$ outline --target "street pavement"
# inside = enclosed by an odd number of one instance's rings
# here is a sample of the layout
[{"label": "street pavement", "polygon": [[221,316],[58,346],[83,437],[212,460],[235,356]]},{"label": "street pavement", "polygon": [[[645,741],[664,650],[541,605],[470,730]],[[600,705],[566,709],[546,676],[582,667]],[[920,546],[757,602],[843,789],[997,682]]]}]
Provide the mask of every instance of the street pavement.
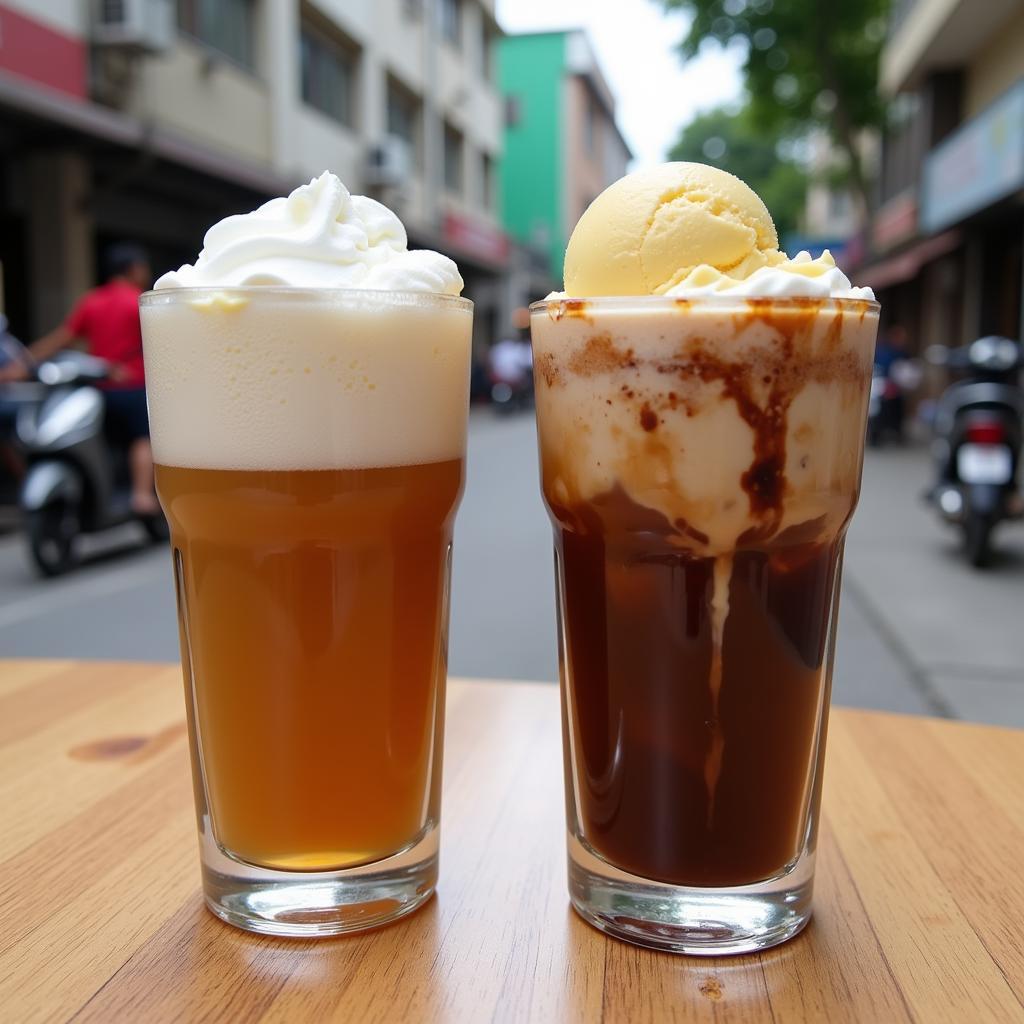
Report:
[{"label": "street pavement", "polygon": [[[834,692],[835,703],[1024,726],[1024,526],[1007,525],[996,538],[998,554],[989,570],[973,571],[959,554],[956,534],[942,525],[918,497],[928,482],[929,468],[924,449],[891,449],[868,453],[861,503],[848,538]],[[539,497],[535,435],[531,416],[496,417],[486,410],[472,414],[467,487],[456,529],[450,662],[453,675],[553,680],[557,677],[552,557],[549,524]],[[167,549],[147,546],[140,531],[127,527],[91,545],[84,566],[65,578],[42,582],[32,575],[17,535],[0,538],[0,656],[177,660],[177,635]]]}]

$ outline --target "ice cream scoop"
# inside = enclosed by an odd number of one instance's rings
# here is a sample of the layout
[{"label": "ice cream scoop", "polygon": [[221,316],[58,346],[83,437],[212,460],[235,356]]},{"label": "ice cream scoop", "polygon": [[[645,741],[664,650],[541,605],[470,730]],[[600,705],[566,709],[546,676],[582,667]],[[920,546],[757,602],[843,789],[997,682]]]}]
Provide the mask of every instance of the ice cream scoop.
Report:
[{"label": "ice cream scoop", "polygon": [[760,268],[782,262],[776,230],[767,208],[755,192],[740,179],[720,169],[697,163],[671,162],[627,175],[602,192],[584,213],[570,238],[565,257],[565,293],[579,297],[662,294],[687,277],[697,266],[706,265],[735,279],[743,279]]}]

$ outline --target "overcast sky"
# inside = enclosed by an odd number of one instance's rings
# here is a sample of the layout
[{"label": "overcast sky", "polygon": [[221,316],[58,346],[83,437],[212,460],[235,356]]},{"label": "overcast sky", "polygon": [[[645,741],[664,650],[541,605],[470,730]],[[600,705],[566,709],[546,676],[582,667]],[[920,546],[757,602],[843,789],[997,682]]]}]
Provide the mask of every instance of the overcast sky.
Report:
[{"label": "overcast sky", "polygon": [[739,97],[741,54],[710,47],[684,68],[674,48],[685,32],[687,20],[679,14],[666,15],[655,0],[497,0],[497,18],[502,28],[509,33],[575,27],[586,28],[604,74],[616,98],[619,124],[635,155],[633,170],[663,160],[680,128],[702,110]]}]

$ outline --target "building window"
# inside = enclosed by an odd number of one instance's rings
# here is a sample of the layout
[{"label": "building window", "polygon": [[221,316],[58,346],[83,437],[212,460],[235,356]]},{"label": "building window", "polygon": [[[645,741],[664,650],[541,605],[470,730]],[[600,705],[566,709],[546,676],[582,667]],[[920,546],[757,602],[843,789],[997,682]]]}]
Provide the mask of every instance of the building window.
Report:
[{"label": "building window", "polygon": [[484,80],[490,82],[494,80],[495,61],[494,56],[494,34],[485,16],[481,22],[480,49],[480,73]]},{"label": "building window", "polygon": [[315,26],[303,23],[300,33],[300,58],[301,92],[303,101],[330,117],[351,128],[355,123],[355,87],[359,52],[355,47],[321,31]]},{"label": "building window", "polygon": [[851,212],[851,197],[849,192],[844,189],[833,189],[828,190],[828,217],[835,220],[842,220],[849,216]]},{"label": "building window", "polygon": [[509,95],[505,97],[505,128],[513,128],[519,125],[523,117],[522,100],[520,96],[516,95]]},{"label": "building window", "polygon": [[481,156],[479,173],[480,199],[481,206],[488,211],[493,211],[495,206],[494,167],[493,157],[486,153],[482,153]]},{"label": "building window", "polygon": [[255,67],[255,0],[178,0],[177,7],[179,28],[205,45],[222,53],[238,64],[250,70]]},{"label": "building window", "polygon": [[440,0],[439,7],[440,26],[442,37],[455,46],[461,46],[461,23],[462,5],[461,0]]},{"label": "building window", "polygon": [[420,165],[419,127],[421,106],[420,101],[413,93],[390,76],[387,83],[387,133],[404,140],[416,164]]},{"label": "building window", "polygon": [[446,122],[444,128],[444,148],[443,157],[444,185],[447,190],[454,193],[462,192],[463,134]]},{"label": "building window", "polygon": [[591,156],[596,156],[597,116],[596,102],[588,91],[586,95],[585,105],[586,109],[584,120],[585,130],[585,146],[587,154]]}]

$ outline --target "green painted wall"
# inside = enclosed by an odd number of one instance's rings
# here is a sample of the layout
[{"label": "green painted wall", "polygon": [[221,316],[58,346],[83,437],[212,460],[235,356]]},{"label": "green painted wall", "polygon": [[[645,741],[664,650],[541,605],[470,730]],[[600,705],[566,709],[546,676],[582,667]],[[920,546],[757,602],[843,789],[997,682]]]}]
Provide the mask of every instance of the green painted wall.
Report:
[{"label": "green painted wall", "polygon": [[562,90],[565,59],[565,32],[504,36],[499,46],[500,82],[503,96],[518,108],[518,122],[506,126],[501,170],[503,226],[510,235],[525,242],[535,241],[537,224],[546,227],[552,277],[561,282],[566,239],[564,235],[563,189],[564,157],[562,142],[563,97]]}]

